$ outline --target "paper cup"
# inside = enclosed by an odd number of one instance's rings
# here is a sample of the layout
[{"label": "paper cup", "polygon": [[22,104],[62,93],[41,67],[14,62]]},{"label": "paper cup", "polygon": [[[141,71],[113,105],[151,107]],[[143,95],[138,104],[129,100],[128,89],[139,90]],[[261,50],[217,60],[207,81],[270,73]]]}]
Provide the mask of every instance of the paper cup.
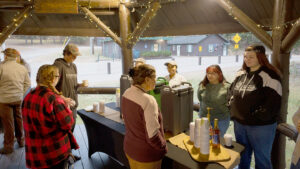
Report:
[{"label": "paper cup", "polygon": [[99,104],[99,113],[104,113],[105,111],[105,103],[102,101],[100,101]]},{"label": "paper cup", "polygon": [[229,147],[232,146],[232,135],[230,134],[225,134],[224,136],[225,146]]},{"label": "paper cup", "polygon": [[194,142],[194,134],[195,122],[190,122],[189,126],[190,128],[189,132],[190,136],[190,141],[193,142]]},{"label": "paper cup", "polygon": [[87,87],[88,85],[88,80],[83,80],[82,83],[84,87]]},{"label": "paper cup", "polygon": [[98,113],[99,111],[99,104],[98,103],[94,103],[93,106],[93,112]]}]

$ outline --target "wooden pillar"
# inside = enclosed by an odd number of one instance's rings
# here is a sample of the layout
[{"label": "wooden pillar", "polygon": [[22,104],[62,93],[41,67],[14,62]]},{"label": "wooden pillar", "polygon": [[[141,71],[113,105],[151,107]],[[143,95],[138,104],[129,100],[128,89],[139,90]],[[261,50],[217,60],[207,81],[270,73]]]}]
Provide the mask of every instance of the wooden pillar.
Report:
[{"label": "wooden pillar", "polygon": [[13,20],[1,33],[0,31],[0,46],[2,45],[7,38],[17,30],[17,29],[24,21],[30,14],[32,10],[32,6],[29,6],[27,7],[15,18]]},{"label": "wooden pillar", "polygon": [[[290,57],[290,53],[282,53],[278,56],[281,58],[281,70],[283,75],[282,80],[282,94],[281,109],[279,117],[279,123],[286,122],[287,120],[288,99],[289,93],[289,75]],[[277,133],[276,134],[273,145],[271,160],[272,159],[273,168],[276,169],[285,169],[286,166],[285,161],[285,155],[286,139],[284,135]]]},{"label": "wooden pillar", "polygon": [[284,0],[275,0],[274,8],[273,13],[273,25],[272,38],[273,42],[272,47],[273,52],[272,55],[272,64],[280,70],[281,70],[280,58],[279,56],[281,52],[281,41],[284,27],[282,26],[284,22],[284,18],[283,14],[286,12],[283,12],[284,8],[283,9]]},{"label": "wooden pillar", "polygon": [[130,25],[130,13],[129,9],[124,5],[126,4],[121,3],[119,7],[119,11],[120,27],[121,46],[122,52],[122,73],[124,74],[128,74],[130,68],[132,67],[133,63],[132,50],[132,46],[129,46],[128,43],[127,38],[131,32]]}]

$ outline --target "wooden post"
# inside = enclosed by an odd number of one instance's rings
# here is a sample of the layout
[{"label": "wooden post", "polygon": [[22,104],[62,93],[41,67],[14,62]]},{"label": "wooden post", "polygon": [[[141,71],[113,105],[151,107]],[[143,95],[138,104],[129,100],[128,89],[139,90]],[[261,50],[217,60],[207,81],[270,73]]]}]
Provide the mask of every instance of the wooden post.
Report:
[{"label": "wooden post", "polygon": [[[283,75],[282,80],[282,95],[281,108],[279,118],[279,123],[286,122],[287,118],[288,99],[289,93],[289,79],[290,53],[284,53],[286,54],[281,53],[279,56],[281,59],[281,70]],[[273,145],[271,158],[273,166],[274,169],[285,169],[285,155],[286,139],[284,135],[277,133],[276,134]]]},{"label": "wooden post", "polygon": [[111,63],[109,61],[107,64],[107,74],[111,74]]},{"label": "wooden post", "polygon": [[32,10],[32,6],[29,6],[27,7],[15,18],[13,20],[0,34],[0,47],[9,36],[10,35],[17,30],[17,29],[24,21],[30,14]]},{"label": "wooden post", "polygon": [[201,65],[202,61],[202,57],[200,56],[199,55],[198,61],[198,65]]},{"label": "wooden post", "polygon": [[85,14],[91,19],[106,33],[118,44],[121,46],[121,41],[117,35],[113,32],[111,31],[109,27],[108,27],[96,16],[88,9],[85,7],[81,7],[82,11],[84,11]]},{"label": "wooden post", "polygon": [[130,12],[126,6],[124,5],[126,4],[121,3],[119,7],[119,11],[120,27],[121,46],[122,52],[122,73],[124,74],[128,74],[129,70],[132,66],[133,64],[132,51],[132,47],[128,45],[128,43],[127,39],[130,33],[131,33],[130,24]]},{"label": "wooden post", "polygon": [[256,23],[244,13],[229,0],[217,0],[216,2],[238,21],[245,29],[251,32],[259,39],[269,48],[272,49],[272,39],[270,35],[265,31],[262,28],[258,27]]}]

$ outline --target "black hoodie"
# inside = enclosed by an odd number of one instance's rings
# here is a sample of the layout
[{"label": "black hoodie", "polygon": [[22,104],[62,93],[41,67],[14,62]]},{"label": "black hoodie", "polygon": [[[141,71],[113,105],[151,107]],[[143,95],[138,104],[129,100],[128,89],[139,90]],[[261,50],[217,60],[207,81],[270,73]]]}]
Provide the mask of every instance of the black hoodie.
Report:
[{"label": "black hoodie", "polygon": [[67,63],[63,58],[59,58],[55,60],[54,65],[58,67],[59,69],[60,78],[56,86],[56,89],[64,94],[62,95],[69,98],[75,100],[76,104],[74,107],[71,107],[72,111],[76,109],[78,105],[78,101],[77,90],[78,86],[77,77],[77,68],[75,64],[73,63]]},{"label": "black hoodie", "polygon": [[239,71],[237,75],[228,92],[229,96],[228,96],[231,115],[232,119],[237,121],[242,124],[247,125],[266,125],[276,123],[280,110],[282,91],[281,83],[280,78],[274,71],[262,66],[259,70],[253,72],[242,70]]}]

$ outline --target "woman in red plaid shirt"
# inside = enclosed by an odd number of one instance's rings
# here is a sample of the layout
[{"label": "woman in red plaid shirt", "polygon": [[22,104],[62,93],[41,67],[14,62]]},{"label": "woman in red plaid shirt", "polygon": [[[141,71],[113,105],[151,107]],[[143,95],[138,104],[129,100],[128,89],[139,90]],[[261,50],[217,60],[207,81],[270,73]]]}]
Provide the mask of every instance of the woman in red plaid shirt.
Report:
[{"label": "woman in red plaid shirt", "polygon": [[61,169],[71,153],[71,149],[78,149],[79,147],[71,131],[74,121],[71,110],[68,107],[60,93],[55,88],[60,75],[57,67],[50,65],[44,65],[39,68],[37,79],[38,86],[25,97],[22,106],[23,123],[25,132],[25,140],[26,162],[27,167],[32,169],[41,168]]}]

